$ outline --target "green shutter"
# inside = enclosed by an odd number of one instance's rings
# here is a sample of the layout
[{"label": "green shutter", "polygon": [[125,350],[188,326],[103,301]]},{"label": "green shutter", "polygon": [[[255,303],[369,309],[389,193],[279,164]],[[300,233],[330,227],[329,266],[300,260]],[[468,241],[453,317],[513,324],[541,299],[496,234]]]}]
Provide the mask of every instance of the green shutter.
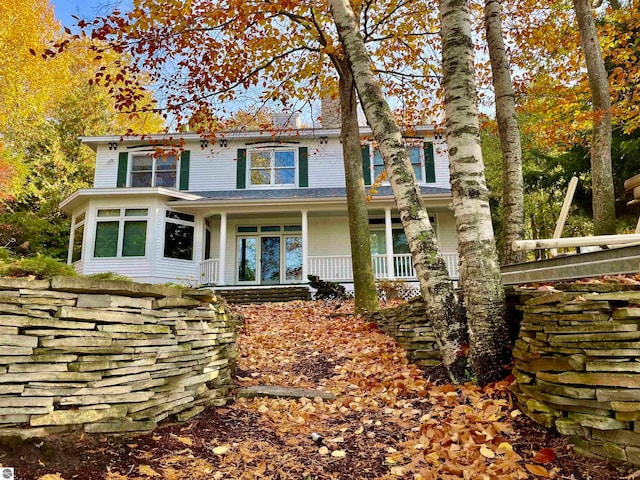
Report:
[{"label": "green shutter", "polygon": [[128,162],[128,152],[120,152],[119,155],[117,177],[117,182],[116,187],[120,188],[122,187],[126,187],[127,180]]},{"label": "green shutter", "polygon": [[365,185],[371,185],[370,157],[370,152],[369,145],[367,144],[361,147],[362,160],[362,164],[364,180]]},{"label": "green shutter", "polygon": [[186,150],[182,152],[180,162],[180,173],[179,190],[189,190],[189,183],[190,161],[190,151]]},{"label": "green shutter", "polygon": [[246,154],[246,149],[237,149],[237,189],[246,189],[246,161],[247,163]]},{"label": "green shutter", "polygon": [[425,169],[426,177],[425,179],[427,183],[435,183],[436,179],[435,174],[435,167],[434,150],[433,143],[427,141],[424,145]]},{"label": "green shutter", "polygon": [[299,163],[298,167],[299,169],[299,176],[298,187],[308,187],[308,147],[299,147]]}]

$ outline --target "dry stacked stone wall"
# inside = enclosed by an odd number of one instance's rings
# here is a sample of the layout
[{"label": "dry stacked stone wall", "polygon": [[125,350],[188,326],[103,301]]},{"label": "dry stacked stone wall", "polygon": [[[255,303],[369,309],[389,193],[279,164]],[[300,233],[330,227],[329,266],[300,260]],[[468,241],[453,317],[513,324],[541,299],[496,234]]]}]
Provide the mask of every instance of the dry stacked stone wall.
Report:
[{"label": "dry stacked stone wall", "polygon": [[236,318],[226,312],[224,300],[216,297],[211,290],[180,290],[164,286],[115,281],[104,281],[64,277],[55,277],[46,281],[0,278],[0,436],[40,437],[50,433],[74,430],[96,433],[111,433],[153,430],[158,422],[173,414],[182,421],[202,411],[206,406],[224,404],[228,398],[235,356]]},{"label": "dry stacked stone wall", "polygon": [[568,435],[579,451],[640,464],[640,306],[640,291],[624,286],[589,284],[573,284],[562,287],[562,291],[547,292],[528,299],[520,308],[523,314],[519,337],[513,352],[516,359],[514,371],[517,383],[514,389],[520,407],[527,416],[548,427],[555,426],[559,432]]},{"label": "dry stacked stone wall", "polygon": [[397,341],[407,352],[407,359],[420,367],[430,367],[441,363],[441,356],[436,343],[435,335],[426,317],[425,307],[422,300],[418,297],[399,307],[381,310],[367,315],[368,319],[373,322],[382,330]]}]

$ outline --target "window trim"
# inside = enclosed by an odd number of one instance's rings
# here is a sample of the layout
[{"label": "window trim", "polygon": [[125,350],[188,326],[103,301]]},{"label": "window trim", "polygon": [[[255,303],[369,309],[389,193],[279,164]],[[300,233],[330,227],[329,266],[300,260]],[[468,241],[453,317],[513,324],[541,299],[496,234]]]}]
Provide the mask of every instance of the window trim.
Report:
[{"label": "window trim", "polygon": [[[260,147],[247,150],[246,182],[246,188],[250,189],[279,188],[295,188],[299,186],[299,149],[291,146],[269,146],[267,147]],[[251,164],[252,154],[255,152],[270,152],[270,184],[253,184],[251,180],[251,171],[259,169],[252,169]],[[293,176],[293,183],[279,184],[275,183],[275,171],[279,169],[289,169],[292,167],[275,167],[275,152],[291,151],[294,155]]]},{"label": "window trim", "polygon": [[[85,252],[84,243],[86,235],[87,216],[87,212],[88,211],[84,210],[74,216],[70,236],[69,243],[70,247],[69,258],[69,263],[73,265],[74,264],[83,261]],[[80,244],[80,256],[77,260],[73,260],[74,253],[74,249],[76,237],[76,232],[79,227],[84,227],[83,232],[83,236],[82,240]],[[79,220],[77,219],[83,217]]]},{"label": "window trim", "polygon": [[[157,167],[157,161],[160,156],[155,150],[139,150],[130,152],[129,155],[127,165],[127,179],[126,184],[128,188],[169,188],[177,190],[179,189],[180,181],[180,163],[181,157],[175,153],[169,156],[173,156],[176,158],[175,179],[175,184],[172,186],[154,187],[156,177]],[[143,157],[145,156],[149,156],[153,159],[152,166],[152,170],[151,185],[147,187],[133,187],[132,184],[133,164],[136,157]]]},{"label": "window trim", "polygon": [[[100,261],[104,260],[121,259],[143,259],[148,257],[149,243],[149,232],[150,216],[149,214],[150,206],[122,206],[120,207],[96,207],[94,211],[95,219],[93,231],[91,259]],[[128,256],[122,256],[124,245],[124,224],[128,221],[145,221],[146,225],[145,236],[145,251],[144,255]],[[98,223],[114,222],[118,221],[118,235],[116,252],[116,256],[96,256],[95,253],[98,227]],[[104,210],[116,210],[117,208],[120,212],[118,216],[109,216],[99,217],[99,211]],[[126,215],[127,210],[147,210],[146,215]]]},{"label": "window trim", "polygon": [[[177,210],[173,210],[165,207],[164,212],[162,226],[162,245],[161,250],[162,260],[185,262],[195,263],[196,257],[196,232],[197,216],[193,214],[186,214]],[[191,259],[187,259],[170,257],[165,256],[166,234],[167,223],[171,223],[185,226],[189,226],[193,228],[193,235],[191,249]],[[190,215],[194,217],[192,222],[176,218],[171,218],[166,215],[170,212],[185,215]]]}]

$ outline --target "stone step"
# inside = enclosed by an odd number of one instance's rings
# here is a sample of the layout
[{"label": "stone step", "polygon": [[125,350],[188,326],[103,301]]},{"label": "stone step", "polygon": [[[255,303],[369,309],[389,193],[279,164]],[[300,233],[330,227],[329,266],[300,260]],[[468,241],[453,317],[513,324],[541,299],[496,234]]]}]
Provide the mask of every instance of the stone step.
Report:
[{"label": "stone step", "polygon": [[305,286],[301,287],[264,288],[253,288],[249,287],[242,289],[216,289],[216,293],[221,296],[229,303],[241,304],[254,303],[261,303],[284,302],[298,300],[310,300],[310,294],[309,289]]}]

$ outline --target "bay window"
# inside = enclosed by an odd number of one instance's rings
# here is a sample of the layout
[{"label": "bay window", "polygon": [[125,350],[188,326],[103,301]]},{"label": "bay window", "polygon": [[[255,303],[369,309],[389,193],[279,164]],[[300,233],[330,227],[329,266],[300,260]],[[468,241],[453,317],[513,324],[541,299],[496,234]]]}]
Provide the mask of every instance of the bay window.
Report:
[{"label": "bay window", "polygon": [[98,209],[97,218],[94,249],[94,257],[100,258],[119,257],[139,257],[145,255],[148,212],[147,208],[133,209],[113,208],[115,209]]},{"label": "bay window", "polygon": [[195,216],[168,210],[167,209],[165,216],[164,257],[167,258],[186,260],[193,260],[194,230],[195,232]]}]

